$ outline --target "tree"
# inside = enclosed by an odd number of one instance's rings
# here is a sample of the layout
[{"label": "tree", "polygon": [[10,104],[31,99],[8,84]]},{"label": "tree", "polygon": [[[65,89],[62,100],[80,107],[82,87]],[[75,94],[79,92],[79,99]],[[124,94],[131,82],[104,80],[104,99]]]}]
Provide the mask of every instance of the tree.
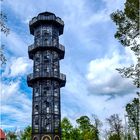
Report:
[{"label": "tree", "polygon": [[112,19],[115,23],[117,27],[117,31],[115,35],[115,36],[123,46],[128,47],[133,51],[137,59],[137,63],[128,67],[120,68],[117,69],[122,76],[128,78],[132,78],[134,83],[134,86],[135,84],[137,88],[140,88],[140,52],[140,45],[138,41],[140,39],[139,30],[139,0],[126,0],[124,11],[120,10],[118,10],[110,15]]},{"label": "tree", "polygon": [[31,126],[27,126],[24,130],[22,134],[21,135],[21,140],[31,140],[31,135],[32,131]]},{"label": "tree", "polygon": [[94,140],[92,139],[97,140],[98,140],[98,132],[94,125],[92,124],[91,123],[91,122],[88,116],[81,116],[80,118],[76,120],[76,121],[78,125],[78,127],[80,131],[81,139],[84,140]]},{"label": "tree", "polygon": [[[128,67],[120,68],[117,69],[122,76],[122,77],[131,78],[132,78],[134,85],[138,88],[140,88],[140,43],[137,41],[140,40],[139,27],[139,0],[126,0],[125,5],[124,11],[120,10],[118,10],[110,15],[117,27],[117,31],[115,35],[115,38],[118,39],[121,44],[125,47],[129,47],[134,53],[137,59],[137,60],[136,64],[134,64]],[[128,116],[128,120],[131,122],[128,122],[130,127],[135,128],[135,132],[138,140],[140,139],[138,135],[139,135],[140,126],[139,126],[137,122],[139,121],[136,117],[138,116],[135,114],[139,114],[140,110],[140,106],[138,105],[139,99],[133,98],[135,99],[131,102],[133,103],[129,103],[126,105],[126,109]],[[139,90],[137,93],[140,94]],[[134,125],[135,123],[135,126],[132,126],[132,124]],[[134,110],[135,109],[137,110]],[[131,111],[133,112],[130,112]]]},{"label": "tree", "polygon": [[2,11],[1,10],[0,17],[0,22],[1,32],[2,32],[7,36],[8,35],[10,30],[7,26],[6,24],[7,20],[7,18],[6,14]]},{"label": "tree", "polygon": [[120,139],[117,134],[112,134],[109,136],[109,140],[119,140]]},{"label": "tree", "polygon": [[[7,17],[5,13],[1,10],[0,13],[0,28],[1,32],[2,32],[7,36],[8,35],[10,30],[7,26],[6,24],[7,20]],[[1,44],[0,49],[0,58],[1,66],[6,63],[6,58],[4,54],[4,46],[5,45]],[[3,0],[0,1],[2,2]]]},{"label": "tree", "polygon": [[62,123],[61,121],[62,135],[62,140],[94,140],[92,139],[96,140],[99,140],[99,130],[98,132],[99,120],[98,121],[97,117],[94,116],[94,124],[91,124],[91,122],[89,118],[90,117],[85,116],[81,116],[81,117],[76,120],[76,121],[78,125],[78,127],[73,127],[69,120],[67,119],[69,118],[63,118]]},{"label": "tree", "polygon": [[94,127],[94,132],[95,140],[99,140],[100,131],[99,131],[102,125],[102,123],[98,118],[97,116],[93,114],[92,116],[93,120],[94,125],[93,123]]},{"label": "tree", "polygon": [[73,126],[72,125],[68,119],[69,118],[64,117],[66,118],[63,118],[61,123],[62,133],[62,140],[70,140]]},{"label": "tree", "polygon": [[91,137],[89,132],[91,131],[90,126],[90,120],[88,116],[81,116],[81,117],[76,120],[76,121],[78,125],[78,127],[80,131],[81,138],[82,140],[89,139],[89,137]]},{"label": "tree", "polygon": [[115,35],[115,39],[116,37],[124,47],[125,46],[129,47],[135,52],[137,52],[139,50],[139,46],[136,40],[133,40],[137,38],[139,34],[138,30],[139,32],[139,0],[126,0],[124,11],[120,10],[116,10],[118,11],[112,13],[111,16],[112,19],[115,23],[117,27],[117,31]]},{"label": "tree", "polygon": [[80,129],[78,128],[73,128],[71,132],[71,139],[69,140],[83,140],[81,134],[80,133]]},{"label": "tree", "polygon": [[7,61],[5,56],[4,53],[4,45],[1,45],[0,50],[0,65],[3,66],[1,65],[6,64],[6,60]]},{"label": "tree", "polygon": [[127,104],[126,106],[126,110],[127,114],[129,127],[130,127],[134,130],[137,140],[140,140],[140,103],[139,98],[134,98],[132,102]]},{"label": "tree", "polygon": [[10,131],[8,132],[7,132],[6,136],[7,140],[17,140],[17,136],[15,132]]},{"label": "tree", "polygon": [[115,136],[116,140],[121,140],[122,130],[123,126],[122,125],[122,120],[120,119],[118,114],[114,114],[112,115],[108,118],[106,120],[109,125],[110,129],[109,131],[110,133],[110,137],[113,137],[114,138]]},{"label": "tree", "polygon": [[83,131],[91,129],[90,128],[90,120],[88,116],[81,116],[80,118],[75,121],[79,124],[79,128]]}]

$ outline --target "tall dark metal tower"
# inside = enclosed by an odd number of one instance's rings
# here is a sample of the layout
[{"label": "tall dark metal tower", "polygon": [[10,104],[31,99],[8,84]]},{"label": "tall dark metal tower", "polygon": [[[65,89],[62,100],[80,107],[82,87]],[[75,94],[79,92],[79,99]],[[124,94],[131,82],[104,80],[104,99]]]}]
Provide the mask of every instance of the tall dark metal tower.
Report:
[{"label": "tall dark metal tower", "polygon": [[60,88],[65,86],[66,81],[66,77],[65,75],[60,73],[60,68],[59,60],[64,59],[65,49],[63,45],[59,44],[59,35],[63,34],[64,23],[61,19],[61,18],[55,16],[55,14],[48,12],[43,12],[45,13],[40,13],[37,17],[31,18],[33,19],[29,22],[30,32],[33,36],[34,34],[34,44],[30,45],[28,49],[29,58],[33,60],[33,73],[27,76],[27,80],[28,86],[33,88],[32,117],[32,140],[61,140],[61,128],[60,123],[61,119],[60,100]]}]

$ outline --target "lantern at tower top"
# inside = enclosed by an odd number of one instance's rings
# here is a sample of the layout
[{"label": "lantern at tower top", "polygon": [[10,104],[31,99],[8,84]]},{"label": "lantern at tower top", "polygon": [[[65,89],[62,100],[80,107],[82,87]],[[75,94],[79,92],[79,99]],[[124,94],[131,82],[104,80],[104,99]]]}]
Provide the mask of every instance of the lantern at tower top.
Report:
[{"label": "lantern at tower top", "polygon": [[39,26],[45,24],[43,25],[50,24],[51,24],[55,26],[59,29],[59,35],[63,34],[64,23],[62,19],[58,17],[56,17],[56,15],[50,12],[44,12],[39,14],[38,15],[38,16],[32,18],[32,19],[29,23],[30,32],[33,36],[34,34],[34,29]]}]

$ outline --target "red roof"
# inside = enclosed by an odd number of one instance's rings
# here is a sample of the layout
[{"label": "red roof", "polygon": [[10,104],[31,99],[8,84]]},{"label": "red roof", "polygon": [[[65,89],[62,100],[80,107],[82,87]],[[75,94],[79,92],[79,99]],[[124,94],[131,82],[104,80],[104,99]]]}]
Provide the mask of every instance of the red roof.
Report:
[{"label": "red roof", "polygon": [[2,130],[1,128],[0,130],[0,140],[1,138],[5,139],[6,138],[5,134]]}]

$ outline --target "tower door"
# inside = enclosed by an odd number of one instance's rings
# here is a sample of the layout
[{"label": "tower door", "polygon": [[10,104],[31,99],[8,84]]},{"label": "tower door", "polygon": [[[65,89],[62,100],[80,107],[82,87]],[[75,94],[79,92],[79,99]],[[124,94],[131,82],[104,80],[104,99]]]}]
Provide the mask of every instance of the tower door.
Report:
[{"label": "tower door", "polygon": [[41,140],[52,140],[52,138],[48,135],[44,135],[46,136],[43,136]]}]

